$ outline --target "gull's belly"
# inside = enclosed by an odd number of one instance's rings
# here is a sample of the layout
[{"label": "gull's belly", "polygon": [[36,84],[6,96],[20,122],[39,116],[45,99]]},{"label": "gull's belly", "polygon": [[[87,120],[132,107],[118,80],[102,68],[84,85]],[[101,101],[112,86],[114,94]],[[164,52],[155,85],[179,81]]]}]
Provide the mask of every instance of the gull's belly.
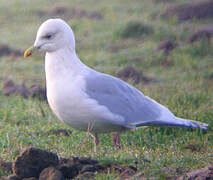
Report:
[{"label": "gull's belly", "polygon": [[[106,133],[104,132],[119,131],[125,129],[125,128],[117,123],[121,120],[123,124],[123,118],[119,116],[113,114],[105,107],[98,104],[95,100],[88,97],[81,86],[83,82],[79,80],[78,81],[72,82],[72,86],[66,86],[58,85],[50,88],[47,83],[47,95],[49,104],[51,108],[56,115],[60,120],[74,128],[85,131],[99,132]],[[63,88],[57,88],[59,87],[65,87]]]}]

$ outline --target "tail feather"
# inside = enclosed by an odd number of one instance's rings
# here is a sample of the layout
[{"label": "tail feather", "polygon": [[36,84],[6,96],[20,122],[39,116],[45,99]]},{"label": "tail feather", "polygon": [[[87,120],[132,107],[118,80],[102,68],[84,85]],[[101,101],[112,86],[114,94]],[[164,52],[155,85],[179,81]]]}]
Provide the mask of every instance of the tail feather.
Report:
[{"label": "tail feather", "polygon": [[206,130],[208,126],[208,124],[197,121],[191,120],[187,120],[180,118],[176,117],[176,119],[184,121],[187,123],[186,127],[190,127],[203,129]]},{"label": "tail feather", "polygon": [[174,126],[187,127],[198,128],[206,130],[208,126],[208,124],[196,121],[183,119],[182,118],[174,117],[176,118],[170,121],[158,120],[157,120],[142,122],[138,122],[134,124],[136,128],[143,126]]}]

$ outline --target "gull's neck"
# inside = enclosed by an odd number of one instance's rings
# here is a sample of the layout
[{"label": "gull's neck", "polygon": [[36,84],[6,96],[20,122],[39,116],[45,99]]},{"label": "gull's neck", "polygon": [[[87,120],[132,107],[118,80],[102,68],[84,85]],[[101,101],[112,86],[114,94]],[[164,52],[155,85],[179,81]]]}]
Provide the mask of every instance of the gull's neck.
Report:
[{"label": "gull's neck", "polygon": [[56,78],[66,78],[66,76],[73,76],[82,75],[89,71],[90,68],[89,68],[84,64],[81,62],[77,55],[75,51],[70,48],[66,47],[53,52],[47,53],[46,52],[45,61],[45,68],[47,80],[51,77]]}]

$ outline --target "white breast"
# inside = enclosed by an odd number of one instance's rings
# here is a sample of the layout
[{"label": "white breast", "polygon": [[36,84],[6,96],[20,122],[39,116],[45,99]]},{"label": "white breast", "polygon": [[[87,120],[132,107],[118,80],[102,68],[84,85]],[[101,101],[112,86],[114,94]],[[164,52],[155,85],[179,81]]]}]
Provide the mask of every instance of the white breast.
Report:
[{"label": "white breast", "polygon": [[56,60],[51,58],[51,56],[46,56],[45,61],[46,80],[47,90],[47,96],[49,104],[51,108],[58,118],[72,127],[77,129],[87,131],[88,128],[98,132],[108,132],[122,128],[117,125],[120,120],[123,124],[123,118],[117,115],[112,114],[106,107],[98,104],[96,100],[90,98],[85,92],[85,85],[86,87],[84,76],[86,76],[88,72],[87,68],[85,69],[78,68],[78,66],[72,71],[73,66],[69,68],[70,62],[67,66],[66,63],[58,63],[65,59]]}]

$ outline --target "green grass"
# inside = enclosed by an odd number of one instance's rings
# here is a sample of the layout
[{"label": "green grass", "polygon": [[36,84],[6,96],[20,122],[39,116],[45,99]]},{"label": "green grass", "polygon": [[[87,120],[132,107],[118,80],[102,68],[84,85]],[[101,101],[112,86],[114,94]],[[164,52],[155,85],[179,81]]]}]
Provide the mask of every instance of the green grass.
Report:
[{"label": "green grass", "polygon": [[[54,152],[63,157],[78,156],[86,156],[98,159],[103,162],[110,161],[134,165],[138,161],[138,171],[144,172],[147,177],[156,177],[156,179],[164,179],[182,174],[184,172],[203,167],[213,161],[213,81],[209,78],[213,71],[212,51],[213,44],[202,41],[195,44],[188,44],[186,40],[190,32],[187,27],[192,26],[198,29],[201,25],[211,23],[210,19],[204,21],[198,20],[188,21],[182,24],[173,18],[166,20],[159,17],[166,7],[164,2],[132,0],[104,1],[87,0],[89,1],[78,0],[68,1],[64,0],[53,6],[64,5],[68,8],[78,8],[90,11],[97,11],[102,13],[104,18],[100,20],[91,19],[86,17],[80,18],[71,18],[68,22],[74,30],[76,38],[76,46],[79,57],[89,66],[99,71],[114,75],[120,68],[130,65],[135,67],[146,75],[154,78],[157,82],[146,84],[141,83],[135,86],[146,94],[169,108],[175,115],[188,119],[193,119],[210,124],[210,130],[205,132],[200,130],[183,128],[153,127],[126,132],[122,136],[122,149],[118,152],[111,144],[111,134],[100,134],[100,143],[97,154],[93,154],[93,145],[91,137],[87,137],[85,133],[73,129],[70,137],[51,135],[44,135],[48,130],[60,128],[70,129],[67,125],[63,124],[54,116],[46,103],[33,99],[24,99],[18,96],[5,97],[0,93],[0,145],[1,157],[5,160],[13,160],[20,150],[30,145]],[[1,18],[1,43],[6,44],[18,49],[23,50],[33,44],[37,29],[42,22],[49,17],[39,17],[35,12],[40,11],[47,11],[53,4],[51,0],[26,1],[22,0],[16,1],[1,0],[0,14]],[[25,81],[27,86],[39,81],[44,87],[45,82],[44,69],[44,56],[38,54],[26,60],[21,57],[14,59],[7,57],[0,57],[0,80],[10,78],[18,83]],[[153,32],[137,38],[122,38],[120,34],[133,21],[152,28]],[[156,51],[157,44],[164,38],[174,40],[180,45],[167,57]],[[97,179],[115,179],[119,174],[95,175]],[[169,66],[165,66],[161,63],[169,58],[173,63]],[[113,44],[117,46],[116,52],[111,52],[109,48]],[[195,150],[186,149],[188,145],[199,147]],[[39,103],[43,108],[45,112],[45,118],[42,115]],[[142,58],[140,62],[133,60],[136,56]],[[6,174],[0,171],[0,176]],[[177,1],[173,3],[181,3]]]}]

